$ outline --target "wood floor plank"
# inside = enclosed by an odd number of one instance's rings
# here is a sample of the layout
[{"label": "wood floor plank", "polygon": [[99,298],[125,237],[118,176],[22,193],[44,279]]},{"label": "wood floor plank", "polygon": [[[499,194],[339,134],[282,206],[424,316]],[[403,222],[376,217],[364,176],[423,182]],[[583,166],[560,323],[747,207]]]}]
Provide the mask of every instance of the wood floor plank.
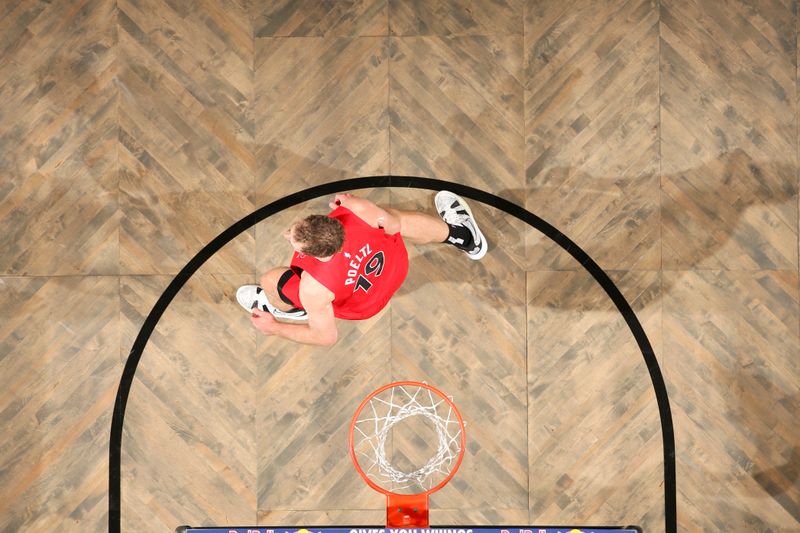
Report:
[{"label": "wood floor plank", "polygon": [[[194,522],[211,523],[251,523],[255,518],[255,370],[255,332],[246,320],[235,320],[244,314],[234,299],[235,288],[247,281],[243,275],[197,275],[181,290],[156,329],[143,353],[140,368],[130,394],[123,455],[123,529],[156,529]],[[126,337],[136,331],[151,302],[158,297],[160,288],[170,278],[124,277],[121,289]],[[158,510],[142,524],[135,514],[124,510],[142,507]]]},{"label": "wood floor plank", "polygon": [[[681,525],[708,528],[741,528],[743,523],[755,530],[779,529],[796,527],[800,514],[800,489],[797,485],[797,470],[792,464],[799,435],[797,425],[792,422],[798,407],[800,362],[796,356],[799,350],[797,273],[768,271],[755,272],[704,271],[670,273],[672,290],[665,299],[664,347],[667,363],[665,373],[675,407],[678,460],[678,477],[686,487],[679,493],[679,506],[691,509]],[[702,517],[694,509],[707,509]]]},{"label": "wood floor plank", "polygon": [[399,0],[389,0],[389,17],[391,34],[402,36],[436,35],[443,36],[468,35],[490,35],[495,36],[522,35],[522,0],[515,0],[500,2],[484,2],[472,0],[439,0],[428,2],[410,2]]},{"label": "wood floor plank", "polygon": [[0,530],[11,531],[31,528],[43,530],[68,524],[82,528],[102,527],[107,505],[106,486],[97,480],[107,477],[108,427],[117,384],[116,375],[121,372],[118,279],[114,277],[74,277],[0,278],[0,323],[4,324],[0,344],[0,373],[3,383],[0,395],[0,421],[5,437],[0,448],[1,477],[0,492]]},{"label": "wood floor plank", "polygon": [[[658,45],[659,13],[655,5],[645,0],[630,2],[621,0],[610,2],[575,1],[567,4],[530,2],[526,8],[525,65],[526,206],[571,238],[605,268],[656,269],[660,264],[658,146]],[[575,268],[575,263],[544,238],[527,242],[530,269],[552,269]]]},{"label": "wood floor plank", "polygon": [[117,176],[114,168],[117,128],[114,115],[117,90],[114,83],[116,34],[112,23],[115,11],[114,2],[97,0],[83,3],[63,12],[22,3],[15,12],[27,31],[0,64],[0,97],[4,102],[0,116],[0,171],[3,175],[0,188],[0,245],[5,251],[0,258],[0,272],[10,275],[117,274],[118,237]]},{"label": "wood floor plank", "polygon": [[319,2],[312,0],[281,0],[262,4],[254,3],[253,16],[254,34],[256,38],[271,37],[328,37],[333,36],[344,37],[388,35],[388,9],[386,0],[348,0],[337,2]]},{"label": "wood floor plank", "polygon": [[[255,84],[256,98],[255,113],[262,118],[257,125],[255,154],[257,162],[255,189],[258,202],[262,204],[306,187],[341,178],[388,173],[387,88],[387,42],[383,37],[335,38],[304,37],[287,39],[264,38],[256,40]],[[299,68],[307,64],[313,64],[314,68]]]},{"label": "wood floor plank", "polygon": [[390,103],[391,114],[392,172],[401,175],[419,175],[451,180],[476,186],[485,186],[495,189],[521,187],[521,171],[519,155],[522,150],[522,132],[521,37],[466,37],[450,38],[430,37],[396,38],[391,41]]},{"label": "wood floor plank", "polygon": [[[577,524],[634,523],[648,530],[659,530],[663,527],[664,505],[660,484],[663,479],[663,467],[658,456],[661,446],[661,434],[655,395],[640,351],[630,331],[603,290],[587,272],[531,272],[527,274],[528,409],[530,509],[532,523],[558,523],[567,515]],[[660,345],[658,332],[661,319],[661,281],[658,272],[612,272],[611,276],[632,304],[658,353]]]},{"label": "wood floor plank", "polygon": [[689,1],[663,2],[661,10],[662,147],[664,204],[663,210],[664,264],[666,268],[795,268],[797,264],[797,216],[796,81],[796,29],[789,6],[769,2],[756,11],[749,3],[731,2],[721,5]]},{"label": "wood floor plank", "polygon": [[[224,11],[214,8],[184,13],[157,0],[141,2],[121,2],[120,7],[120,71],[121,93],[119,115],[120,206],[125,219],[120,228],[120,269],[128,274],[159,274],[174,273],[217,234],[254,209],[248,194],[252,187],[254,159],[252,155],[253,125],[247,110],[252,101],[253,73],[253,49],[239,45],[249,34],[249,19],[245,8],[231,1]],[[212,258],[211,270],[221,273],[252,273],[254,234],[248,233],[241,236],[218,257]],[[163,18],[152,18],[151,12],[164,12]]]}]

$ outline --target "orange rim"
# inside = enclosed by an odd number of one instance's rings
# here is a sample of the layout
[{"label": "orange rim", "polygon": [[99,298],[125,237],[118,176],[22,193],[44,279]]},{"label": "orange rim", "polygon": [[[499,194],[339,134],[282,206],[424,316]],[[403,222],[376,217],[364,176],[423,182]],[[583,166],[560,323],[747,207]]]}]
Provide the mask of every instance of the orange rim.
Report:
[{"label": "orange rim", "polygon": [[367,396],[358,407],[351,421],[349,432],[349,452],[354,465],[358,473],[371,488],[386,495],[402,495],[381,487],[371,480],[361,467],[356,456],[354,434],[356,423],[361,412],[371,399],[390,388],[405,386],[416,386],[431,391],[445,401],[453,410],[460,428],[460,447],[458,457],[454,466],[447,476],[439,483],[430,489],[417,493],[429,495],[439,490],[449,482],[459,468],[463,458],[465,450],[466,439],[464,422],[458,409],[451,399],[438,389],[425,383],[414,381],[398,381],[380,387]]}]

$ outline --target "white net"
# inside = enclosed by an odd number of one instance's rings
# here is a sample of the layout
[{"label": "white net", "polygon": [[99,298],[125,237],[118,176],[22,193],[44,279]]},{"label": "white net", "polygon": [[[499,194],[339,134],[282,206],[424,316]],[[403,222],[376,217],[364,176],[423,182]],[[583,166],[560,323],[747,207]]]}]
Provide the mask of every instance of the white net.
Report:
[{"label": "white net", "polygon": [[382,488],[399,493],[421,492],[432,489],[444,480],[456,466],[460,455],[462,426],[451,403],[430,389],[416,385],[398,385],[387,389],[371,398],[359,413],[354,425],[353,435],[354,449],[359,464],[369,479]]}]

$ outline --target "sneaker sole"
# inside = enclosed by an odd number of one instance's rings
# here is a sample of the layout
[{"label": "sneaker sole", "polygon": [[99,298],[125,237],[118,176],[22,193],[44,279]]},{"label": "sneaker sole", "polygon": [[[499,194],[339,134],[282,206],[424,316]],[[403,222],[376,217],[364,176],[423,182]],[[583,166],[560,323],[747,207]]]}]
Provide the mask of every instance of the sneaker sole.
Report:
[{"label": "sneaker sole", "polygon": [[304,322],[308,321],[308,315],[304,314],[300,316],[294,315],[289,315],[273,307],[271,311],[269,311],[275,318],[300,322]]}]

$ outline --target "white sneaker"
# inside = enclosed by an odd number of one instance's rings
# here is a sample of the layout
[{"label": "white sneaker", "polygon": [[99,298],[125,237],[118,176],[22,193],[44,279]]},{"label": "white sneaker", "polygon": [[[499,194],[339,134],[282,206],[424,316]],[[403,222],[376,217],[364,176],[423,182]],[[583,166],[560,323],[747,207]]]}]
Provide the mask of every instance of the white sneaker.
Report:
[{"label": "white sneaker", "polygon": [[296,309],[289,311],[283,311],[276,308],[268,301],[265,291],[260,286],[254,285],[246,285],[238,288],[236,295],[237,302],[246,310],[250,312],[255,308],[271,313],[275,318],[298,321],[306,321],[308,318],[306,311],[301,309]]},{"label": "white sneaker", "polygon": [[478,260],[485,256],[488,250],[488,243],[479,228],[468,205],[457,195],[448,191],[439,191],[435,197],[435,203],[436,209],[440,216],[447,224],[466,227],[471,233],[476,246],[471,250],[464,250],[470,259]]}]

